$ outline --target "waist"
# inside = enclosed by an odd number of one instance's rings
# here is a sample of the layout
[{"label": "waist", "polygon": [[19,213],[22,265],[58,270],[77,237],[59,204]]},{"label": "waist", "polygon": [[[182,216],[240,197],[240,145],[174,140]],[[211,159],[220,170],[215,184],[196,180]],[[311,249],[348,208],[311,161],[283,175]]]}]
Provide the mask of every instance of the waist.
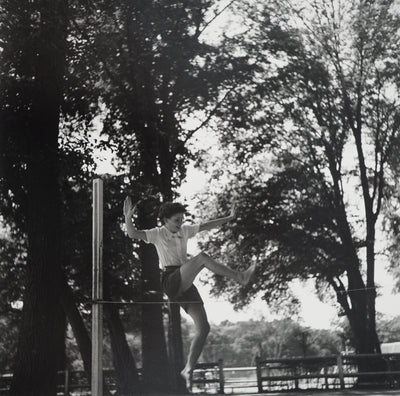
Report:
[{"label": "waist", "polygon": [[173,266],[166,266],[163,268],[163,272],[168,272],[173,271],[181,267],[179,265],[175,265]]}]

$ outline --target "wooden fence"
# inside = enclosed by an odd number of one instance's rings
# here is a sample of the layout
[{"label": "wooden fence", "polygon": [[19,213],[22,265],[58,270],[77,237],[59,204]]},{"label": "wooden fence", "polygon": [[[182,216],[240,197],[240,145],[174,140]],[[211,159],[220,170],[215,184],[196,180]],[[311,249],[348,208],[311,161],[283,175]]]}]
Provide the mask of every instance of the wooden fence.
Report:
[{"label": "wooden fence", "polygon": [[196,388],[202,389],[207,388],[212,388],[216,389],[219,394],[224,394],[224,385],[225,381],[224,376],[223,360],[221,358],[218,362],[210,363],[200,363],[196,365],[196,367],[191,376],[191,386],[192,390]]},{"label": "wooden fence", "polygon": [[[400,353],[391,353],[393,354],[344,355],[321,357],[274,359],[256,359],[256,367],[245,367],[225,368],[222,360],[212,363],[202,363],[197,365],[192,377],[192,389],[194,393],[200,392],[205,393],[266,393],[282,390],[337,389],[351,388],[361,383],[366,386],[377,385],[392,388],[400,388]],[[71,371],[67,370],[59,373],[58,395],[62,396],[79,395],[90,395],[90,385],[83,371]],[[0,376],[0,395],[7,395],[12,374],[8,373]],[[111,390],[116,388],[116,384],[113,370],[104,370],[104,377]]]},{"label": "wooden fence", "polygon": [[392,388],[400,386],[400,354],[370,354],[354,355],[356,354],[321,357],[277,359],[257,359],[256,367],[257,373],[257,385],[259,393],[284,389],[288,390],[352,388],[356,384],[386,386]]}]

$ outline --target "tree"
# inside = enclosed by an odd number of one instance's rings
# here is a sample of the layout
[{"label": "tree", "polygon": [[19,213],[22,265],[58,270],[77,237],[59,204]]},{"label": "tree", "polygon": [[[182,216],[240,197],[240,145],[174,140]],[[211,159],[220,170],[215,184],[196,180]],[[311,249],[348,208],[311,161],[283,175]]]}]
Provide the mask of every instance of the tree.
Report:
[{"label": "tree", "polygon": [[243,23],[245,34],[230,38],[229,45],[234,46],[239,54],[246,54],[250,62],[258,62],[258,71],[245,86],[239,86],[234,97],[220,113],[221,142],[229,153],[225,158],[234,158],[228,186],[219,198],[221,206],[234,197],[238,202],[240,215],[235,225],[224,234],[228,241],[215,237],[214,250],[221,251],[225,261],[239,265],[238,258],[245,261],[256,260],[263,265],[253,288],[236,290],[230,285],[217,281],[218,290],[228,292],[237,304],[248,301],[249,297],[260,291],[264,293],[264,298],[269,301],[287,289],[290,280],[314,278],[319,286],[326,283],[335,291],[338,303],[349,320],[358,354],[380,352],[375,322],[375,248],[375,239],[384,197],[389,191],[388,160],[392,157],[399,138],[398,82],[397,71],[399,19],[392,2],[375,2],[357,1],[337,4],[323,1],[319,3],[303,2],[298,7],[291,1],[276,2],[278,9],[247,5],[249,19]]},{"label": "tree", "polygon": [[[3,2],[2,7],[9,20],[1,27],[4,39],[2,85],[4,93],[1,105],[1,179],[2,219],[7,226],[0,250],[6,271],[1,275],[7,286],[3,290],[6,295],[2,302],[6,311],[16,317],[20,312],[12,307],[13,303],[24,300],[12,390],[16,394],[52,394],[56,392],[57,370],[65,368],[65,316],[67,316],[76,337],[88,376],[90,376],[91,343],[84,322],[76,306],[76,299],[64,273],[64,267],[76,275],[83,263],[90,270],[91,245],[84,246],[81,241],[90,240],[90,225],[79,229],[79,218],[83,223],[85,214],[90,213],[90,187],[89,183],[91,163],[80,143],[84,142],[84,136],[77,137],[87,126],[84,111],[71,84],[67,90],[67,54],[72,57],[71,47],[67,48],[68,22],[67,6],[62,1],[48,5],[46,1],[14,5],[10,2]],[[76,211],[70,210],[78,206],[77,201],[87,209]],[[110,327],[119,325],[118,319],[115,314]],[[115,346],[118,333],[114,331],[112,339]],[[131,369],[129,380],[131,384],[135,378]],[[125,359],[125,369],[132,368]]]},{"label": "tree", "polygon": [[[10,196],[19,197],[16,203],[26,214],[27,255],[26,278],[22,314],[14,372],[10,393],[21,395],[39,394],[52,395],[56,393],[57,370],[64,366],[64,346],[65,318],[60,305],[56,280],[59,263],[60,240],[58,230],[60,215],[60,195],[58,183],[58,142],[60,107],[62,100],[62,86],[66,55],[66,28],[65,19],[58,16],[66,14],[67,6],[64,1],[43,1],[16,5],[5,0],[1,7],[7,17],[6,23],[2,26],[3,40],[3,66],[1,115],[2,153],[6,186],[2,191]],[[12,174],[23,175],[23,183],[17,184],[21,177],[12,181]]]}]

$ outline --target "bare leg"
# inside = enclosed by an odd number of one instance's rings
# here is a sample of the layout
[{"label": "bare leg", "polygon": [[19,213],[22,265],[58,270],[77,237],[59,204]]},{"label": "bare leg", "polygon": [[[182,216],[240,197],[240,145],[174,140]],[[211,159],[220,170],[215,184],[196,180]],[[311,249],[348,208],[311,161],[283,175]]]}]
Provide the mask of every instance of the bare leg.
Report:
[{"label": "bare leg", "polygon": [[192,317],[195,327],[196,332],[194,337],[191,343],[186,365],[181,372],[182,377],[185,379],[187,388],[190,389],[190,376],[193,370],[202,351],[208,334],[210,330],[210,327],[204,307],[202,304],[190,304],[188,308],[188,314]]},{"label": "bare leg", "polygon": [[232,269],[215,261],[211,257],[204,253],[200,253],[187,263],[183,264],[180,268],[182,283],[181,281],[180,292],[187,290],[192,284],[199,272],[205,267],[216,274],[227,277],[238,282],[243,285],[246,285],[251,279],[254,273],[256,267],[254,264],[245,271],[241,272]]},{"label": "bare leg", "polygon": [[224,276],[236,281],[242,285],[246,285],[251,279],[253,275],[256,268],[255,264],[251,265],[248,269],[242,272],[235,270],[231,269],[231,268],[221,264],[217,262],[205,253],[201,253],[203,254],[204,266],[211,271],[218,275]]},{"label": "bare leg", "polygon": [[181,279],[180,292],[183,292],[189,288],[193,283],[196,277],[204,267],[204,265],[202,257],[203,253],[200,253],[187,262],[180,267]]}]

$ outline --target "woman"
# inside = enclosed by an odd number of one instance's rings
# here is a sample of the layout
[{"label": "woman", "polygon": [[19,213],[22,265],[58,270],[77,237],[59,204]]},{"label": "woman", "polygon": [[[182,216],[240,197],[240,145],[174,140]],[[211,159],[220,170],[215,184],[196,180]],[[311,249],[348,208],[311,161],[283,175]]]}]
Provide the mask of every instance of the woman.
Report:
[{"label": "woman", "polygon": [[163,227],[157,227],[147,230],[137,230],[134,225],[132,219],[136,209],[129,196],[124,200],[124,213],[127,232],[130,238],[142,240],[147,243],[155,244],[162,270],[161,282],[163,291],[171,301],[178,302],[192,318],[195,326],[196,332],[191,344],[186,364],[181,373],[189,389],[191,374],[201,353],[210,329],[202,298],[193,282],[202,269],[206,268],[216,274],[224,276],[234,280],[245,286],[252,278],[256,268],[254,263],[245,271],[239,272],[217,262],[203,252],[191,258],[187,258],[187,241],[199,232],[216,228],[235,218],[235,210],[233,206],[230,216],[212,220],[193,225],[183,224],[185,212],[185,207],[178,203],[167,202],[160,207],[159,216],[163,223]]}]

